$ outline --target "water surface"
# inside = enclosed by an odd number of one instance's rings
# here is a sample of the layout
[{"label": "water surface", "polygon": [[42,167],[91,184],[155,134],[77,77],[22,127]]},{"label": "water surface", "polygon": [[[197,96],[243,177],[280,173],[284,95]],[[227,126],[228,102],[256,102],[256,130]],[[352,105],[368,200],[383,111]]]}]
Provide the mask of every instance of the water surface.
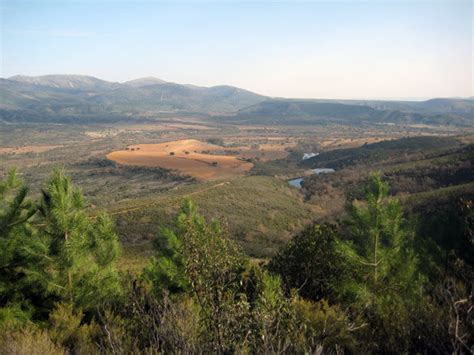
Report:
[{"label": "water surface", "polygon": [[[311,174],[315,174],[318,175],[322,174],[331,173],[335,171],[334,169],[328,168],[318,168],[314,169],[311,169]],[[303,177],[299,178],[298,178],[290,180],[287,182],[292,186],[297,188],[301,188],[303,183],[304,179]]]}]

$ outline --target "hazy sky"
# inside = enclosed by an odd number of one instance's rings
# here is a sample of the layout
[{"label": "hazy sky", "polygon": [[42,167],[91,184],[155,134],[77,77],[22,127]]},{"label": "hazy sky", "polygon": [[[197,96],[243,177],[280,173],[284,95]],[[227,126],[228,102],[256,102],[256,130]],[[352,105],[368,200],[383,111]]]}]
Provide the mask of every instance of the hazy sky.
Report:
[{"label": "hazy sky", "polygon": [[220,84],[234,85],[271,96],[329,98],[415,98],[473,96],[473,8],[471,0],[325,1],[167,1],[67,1],[19,1],[1,0],[1,77],[19,74],[34,75],[60,73],[93,75],[110,81],[123,81],[145,76],[154,76],[170,81],[208,86]]}]

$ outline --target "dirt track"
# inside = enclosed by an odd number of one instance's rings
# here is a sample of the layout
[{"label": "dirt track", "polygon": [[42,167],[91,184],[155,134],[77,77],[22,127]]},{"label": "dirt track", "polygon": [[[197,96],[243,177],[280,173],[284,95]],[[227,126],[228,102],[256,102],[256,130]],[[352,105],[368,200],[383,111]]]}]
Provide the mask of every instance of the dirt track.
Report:
[{"label": "dirt track", "polygon": [[[230,184],[231,183],[227,181],[225,182],[219,183],[210,187],[192,192],[192,193],[185,194],[180,197],[182,198],[187,198],[187,197],[202,193],[210,190]],[[131,211],[138,210],[151,205],[155,204],[155,202],[151,202],[153,203],[149,203],[127,209],[120,211],[109,213],[109,215],[114,215],[123,214]],[[180,207],[177,205],[172,205],[172,207]]]}]

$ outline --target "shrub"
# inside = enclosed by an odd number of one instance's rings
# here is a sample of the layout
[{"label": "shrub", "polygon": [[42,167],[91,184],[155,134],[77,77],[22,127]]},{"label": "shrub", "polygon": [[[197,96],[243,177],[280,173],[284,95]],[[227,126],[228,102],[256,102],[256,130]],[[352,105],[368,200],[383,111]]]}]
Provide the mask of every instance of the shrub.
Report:
[{"label": "shrub", "polygon": [[88,324],[82,324],[83,316],[82,311],[74,311],[72,304],[59,303],[50,314],[49,323],[50,321],[50,337],[56,344],[60,344],[76,353],[83,354],[87,354],[96,353],[98,349],[95,344],[95,340],[99,335],[99,328],[96,323],[92,321]]},{"label": "shrub", "polygon": [[296,342],[301,350],[316,349],[320,347],[327,351],[336,351],[342,348],[355,350],[355,338],[352,332],[362,324],[360,321],[357,325],[350,321],[349,317],[336,305],[332,306],[325,300],[321,300],[317,302],[313,302],[296,297],[291,304],[295,314],[296,323],[300,325],[300,333]]},{"label": "shrub", "polygon": [[269,270],[281,275],[287,294],[293,288],[298,290],[298,292],[302,297],[313,300],[319,300],[323,298],[336,298],[335,291],[347,274],[343,256],[338,252],[336,244],[338,236],[336,228],[334,225],[325,224],[321,225],[315,224],[308,227],[295,237],[282,249],[272,259],[269,264]]},{"label": "shrub", "polygon": [[42,355],[46,354],[51,355],[64,355],[68,353],[65,348],[53,342],[48,331],[46,330],[42,330],[34,326],[29,326],[21,329],[3,329],[0,333],[0,353],[3,354],[36,355]]}]

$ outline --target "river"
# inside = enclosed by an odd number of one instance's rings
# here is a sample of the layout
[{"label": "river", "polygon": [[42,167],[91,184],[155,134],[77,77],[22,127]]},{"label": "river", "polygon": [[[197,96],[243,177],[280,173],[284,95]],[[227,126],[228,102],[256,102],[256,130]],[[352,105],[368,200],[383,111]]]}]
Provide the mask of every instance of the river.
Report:
[{"label": "river", "polygon": [[[311,169],[311,174],[315,174],[318,175],[322,174],[331,173],[335,171],[334,169],[328,168],[318,168],[314,169]],[[291,187],[292,186],[297,188],[301,188],[302,184],[304,180],[304,177],[300,177],[300,178],[293,179],[288,181]]]}]

